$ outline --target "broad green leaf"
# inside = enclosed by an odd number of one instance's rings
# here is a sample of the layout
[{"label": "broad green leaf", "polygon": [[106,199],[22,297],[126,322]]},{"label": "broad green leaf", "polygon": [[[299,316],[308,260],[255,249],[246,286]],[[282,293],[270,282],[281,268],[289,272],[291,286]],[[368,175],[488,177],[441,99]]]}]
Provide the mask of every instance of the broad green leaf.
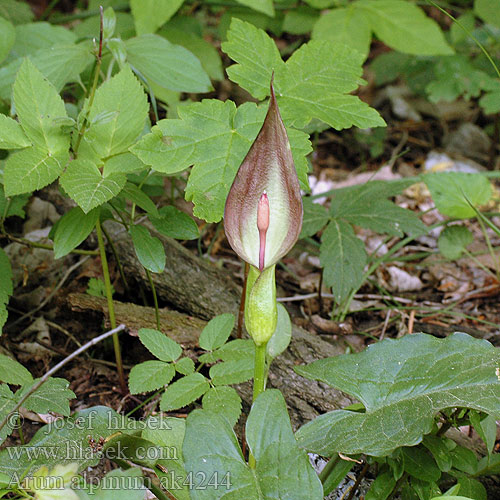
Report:
[{"label": "broad green leaf", "polygon": [[163,395],[160,404],[161,411],[169,411],[181,408],[190,404],[206,393],[210,387],[207,379],[199,373],[193,373],[182,378],[169,385]]},{"label": "broad green leaf", "polygon": [[365,60],[368,55],[371,41],[371,28],[369,23],[361,9],[356,8],[356,1],[345,8],[336,8],[321,16],[316,23],[312,32],[312,39],[326,40],[347,45],[355,49],[361,53]]},{"label": "broad green leaf", "polygon": [[[69,400],[76,397],[72,390],[68,390],[69,382],[61,378],[50,378],[45,382],[23,403],[23,407],[35,412],[42,413],[48,413],[49,411],[61,414],[68,417],[70,413]],[[33,384],[29,383],[18,390],[15,397],[20,398],[26,394]],[[33,383],[37,383],[39,379],[35,379]]]},{"label": "broad green leaf", "polygon": [[12,277],[12,272],[10,262],[8,257],[4,250],[0,248],[0,275],[2,278],[0,281],[0,335],[2,332],[2,328],[6,321],[8,316],[6,305],[8,303],[9,299],[13,292]]},{"label": "broad green leaf", "polygon": [[89,436],[98,442],[101,437],[105,439],[116,432],[130,432],[132,422],[110,408],[102,406],[88,408],[79,412],[64,420],[58,420],[39,429],[31,440],[29,444],[5,449],[0,452],[0,472],[8,474],[11,479],[19,478],[21,472],[30,475],[41,466],[45,465],[49,467],[68,461],[77,463],[80,470],[97,465],[101,459],[102,455],[92,449],[89,443]]},{"label": "broad green leaf", "polygon": [[[233,101],[205,100],[199,103],[188,104],[178,109],[180,119],[160,120],[151,133],[145,136],[130,150],[146,164],[152,165],[155,170],[169,174],[181,171],[194,164],[186,190],[186,199],[193,201],[195,205],[194,215],[211,222],[218,222],[223,215],[224,203],[237,171],[262,125],[266,111],[264,106],[258,107],[253,103],[245,103],[237,109]],[[296,161],[310,151],[307,135],[299,131],[294,131],[289,136],[299,178],[306,177],[307,161]],[[308,149],[304,151],[305,143]]]},{"label": "broad green leaf", "polygon": [[485,176],[478,174],[472,174],[456,172],[442,172],[438,173],[426,174],[423,179],[431,193],[432,198],[439,211],[444,215],[451,217],[460,219],[474,217],[476,214],[473,208],[469,205],[468,201],[473,205],[477,207],[485,204],[490,200],[492,193],[492,187],[490,182]]},{"label": "broad green leaf", "polygon": [[182,352],[181,346],[161,332],[157,330],[145,328],[141,328],[138,333],[141,342],[153,355],[162,361],[167,362],[174,362],[181,356]]},{"label": "broad green leaf", "polygon": [[222,346],[228,339],[234,326],[235,320],[235,316],[229,313],[224,314],[212,318],[204,328],[199,338],[199,346],[206,351],[212,351]]},{"label": "broad green leaf", "polygon": [[278,315],[276,330],[268,342],[266,348],[267,354],[272,360],[286,350],[290,342],[292,334],[292,324],[287,310],[282,304],[278,303],[277,305]]},{"label": "broad green leaf", "polygon": [[[93,486],[92,491],[94,493],[87,498],[94,500],[115,500],[118,498],[121,500],[144,500],[146,493],[146,489],[143,483],[143,478],[140,469],[132,467],[126,470],[116,469],[109,472],[100,480],[97,487],[92,481]],[[126,446],[121,448],[126,450]]]},{"label": "broad green leaf", "polygon": [[449,452],[452,459],[452,463],[454,468],[466,473],[472,475],[476,474],[478,467],[478,461],[475,453],[471,450],[462,446],[457,446]]},{"label": "broad green leaf", "polygon": [[326,208],[320,204],[315,202],[307,197],[303,197],[303,206],[304,212],[302,228],[300,237],[303,238],[314,235],[326,225],[329,221],[330,217]]},{"label": "broad green leaf", "polygon": [[309,7],[299,5],[298,7],[287,12],[283,20],[283,31],[297,35],[302,35],[310,33],[319,18],[319,12]]},{"label": "broad green leaf", "polygon": [[485,486],[481,482],[476,479],[473,479],[465,475],[461,475],[458,479],[458,483],[457,483],[460,487],[459,492],[467,498],[478,500],[487,500],[487,492]]},{"label": "broad green leaf", "polygon": [[[2,443],[13,431],[17,426],[17,415],[13,411],[17,403],[17,399],[9,388],[7,384],[0,384],[0,420],[8,416],[7,422],[4,427],[0,431],[0,443]],[[3,473],[1,466],[2,462],[1,458],[2,454],[0,452],[0,471]],[[0,319],[1,321],[1,314]]]},{"label": "broad green leaf", "polygon": [[62,172],[68,160],[69,156],[67,152],[61,151],[56,154],[52,154],[45,149],[38,147],[29,147],[9,155],[5,164],[4,173],[5,195],[10,196],[18,194],[27,193],[40,189],[57,179]]},{"label": "broad green leaf", "polygon": [[[457,333],[444,339],[438,339],[429,335],[421,334],[410,335],[396,340],[389,339],[369,346],[364,352],[324,359],[296,369],[298,373],[309,378],[324,382],[354,397],[364,405],[367,413],[357,413],[345,410],[333,411],[320,416],[297,431],[298,442],[305,448],[328,457],[338,452],[346,454],[364,453],[377,456],[385,456],[401,446],[413,446],[419,443],[424,435],[431,431],[436,413],[445,408],[462,407],[474,409],[492,414],[497,419],[500,415],[500,382],[497,375],[500,359],[497,349],[487,342],[461,333]],[[453,457],[457,455],[456,449],[451,452]]]},{"label": "broad green leaf", "polygon": [[213,354],[217,355],[217,359],[221,359],[225,361],[239,361],[237,360],[243,361],[247,359],[253,358],[255,351],[255,346],[254,342],[250,339],[236,339],[226,343]]},{"label": "broad green leaf", "polygon": [[33,382],[33,378],[28,370],[23,365],[11,358],[4,355],[0,354],[0,381],[10,384],[19,385],[31,384]]},{"label": "broad green leaf", "polygon": [[173,44],[179,45],[187,49],[198,58],[203,68],[207,73],[210,78],[219,81],[224,79],[222,61],[218,51],[213,45],[200,36],[193,33],[177,27],[168,25],[165,30],[161,30],[161,35]]},{"label": "broad green leaf", "polygon": [[139,225],[132,225],[129,230],[137,257],[141,264],[147,269],[152,272],[159,273],[163,272],[165,267],[166,259],[163,243],[157,238],[151,235],[149,231],[146,227]]},{"label": "broad green leaf", "polygon": [[336,191],[331,203],[330,214],[337,219],[342,219],[359,226],[365,227],[379,233],[384,233],[394,236],[402,237],[405,233],[416,236],[427,233],[426,227],[415,214],[411,211],[398,206],[381,196],[380,184],[368,182],[359,186],[354,186]]},{"label": "broad green leaf", "polygon": [[29,23],[33,19],[34,15],[31,9],[31,5],[22,1],[14,0],[3,0],[0,4],[0,15],[14,24],[20,24]]},{"label": "broad green leaf", "polygon": [[187,357],[183,357],[174,363],[174,367],[177,372],[183,375],[188,375],[194,372],[195,371],[195,367],[194,362],[191,358]]},{"label": "broad green leaf", "polygon": [[183,452],[186,472],[193,474],[200,473],[205,477],[218,477],[221,482],[225,476],[229,476],[230,480],[227,484],[216,487],[207,485],[206,489],[195,488],[191,490],[192,500],[215,500],[228,498],[251,500],[262,500],[262,496],[256,476],[244,461],[236,436],[230,425],[224,417],[208,410],[196,410],[190,413],[186,421],[186,432],[183,444]]},{"label": "broad green leaf", "polygon": [[202,399],[203,409],[207,410],[211,410],[223,416],[233,428],[237,422],[241,413],[241,399],[240,397],[234,388],[226,386],[211,387],[204,395]]},{"label": "broad green leaf", "polygon": [[496,113],[500,111],[500,82],[499,85],[499,89],[494,92],[485,93],[481,98],[479,102],[485,113],[490,114]]},{"label": "broad green leaf", "polygon": [[211,367],[209,373],[213,384],[217,386],[242,383],[252,379],[254,372],[254,358],[245,358],[243,359],[226,361],[222,363],[219,363]]},{"label": "broad green leaf", "polygon": [[500,27],[500,0],[474,0],[474,11],[485,23]]},{"label": "broad green leaf", "polygon": [[188,240],[197,239],[199,236],[199,230],[195,221],[187,214],[172,206],[165,206],[160,209],[158,217],[150,215],[149,219],[158,232],[166,236],[182,240]]},{"label": "broad green leaf", "polygon": [[15,27],[6,19],[0,16],[0,63],[6,58],[10,51],[14,43],[16,36]]},{"label": "broad green leaf", "polygon": [[159,216],[156,206],[149,196],[146,195],[139,187],[134,184],[129,182],[125,186],[122,191],[121,194],[141,208],[146,212],[154,216]]},{"label": "broad green leaf", "polygon": [[449,226],[444,229],[439,236],[438,241],[438,246],[442,255],[448,259],[453,260],[459,259],[467,246],[473,242],[473,235],[467,227],[454,225],[453,226]]},{"label": "broad green leaf", "polygon": [[139,160],[139,158],[129,152],[124,152],[126,153],[119,154],[110,158],[105,161],[103,169],[103,175],[106,177],[113,173],[125,173],[125,174],[137,172],[144,170],[145,166],[143,162]]},{"label": "broad green leaf", "polygon": [[388,498],[392,492],[396,484],[396,480],[395,480],[391,471],[387,471],[377,475],[366,495],[365,500],[384,500]]},{"label": "broad green leaf", "polygon": [[441,476],[441,472],[432,456],[423,449],[419,447],[403,447],[401,451],[403,459],[405,471],[411,476],[426,482],[435,482],[439,480]]},{"label": "broad green leaf", "polygon": [[212,88],[210,81],[200,62],[193,54],[183,47],[172,44],[164,38],[156,35],[143,35],[126,41],[127,60],[134,69],[139,71],[142,76],[149,82],[154,83],[163,88],[183,92],[209,92]]},{"label": "broad green leaf", "polygon": [[486,416],[481,419],[478,412],[470,412],[470,419],[472,424],[474,428],[485,444],[487,449],[488,454],[491,454],[494,448],[496,441],[496,419],[491,415]]},{"label": "broad green leaf", "polygon": [[100,211],[95,209],[86,214],[78,207],[75,207],[61,217],[57,224],[54,237],[54,258],[57,259],[66,255],[74,249],[88,237],[95,227]]},{"label": "broad green leaf", "polygon": [[[136,140],[143,131],[149,108],[148,102],[142,86],[129,68],[124,68],[121,72],[105,82],[98,89],[88,117],[90,124],[86,131],[82,143],[82,152],[86,151],[85,146],[89,148],[100,158],[105,158],[125,152]],[[105,113],[113,113],[111,120],[97,120]],[[83,107],[82,114],[86,113],[88,103]]]},{"label": "broad green leaf", "polygon": [[356,289],[361,285],[364,267],[367,260],[367,256],[363,242],[357,238],[351,225],[342,220],[333,219],[328,225],[324,231],[321,239],[320,258],[321,264],[324,269],[323,274],[325,286],[331,286],[336,300],[340,304],[344,301],[352,290]]},{"label": "broad green leaf", "polygon": [[164,24],[172,17],[185,0],[171,0],[167,1],[163,0],[131,0],[130,5],[136,28],[137,35],[141,35],[147,33],[153,33]]},{"label": "broad green leaf", "polygon": [[92,209],[101,205],[119,194],[126,182],[126,176],[123,174],[114,173],[104,177],[93,162],[85,159],[77,159],[70,162],[60,179],[60,183],[62,187],[71,198],[77,203],[84,213],[89,213]]},{"label": "broad green leaf", "polygon": [[[79,45],[59,45],[52,47],[41,49],[32,54],[28,58],[32,63],[48,80],[55,88],[59,93],[67,82],[71,82],[78,81],[80,73],[92,62],[92,56],[88,44],[81,44]],[[11,96],[11,90],[18,71],[23,61],[22,57],[12,61],[4,67],[0,69],[0,98],[9,100]],[[51,116],[61,116],[52,114]]]},{"label": "broad green leaf", "polygon": [[28,139],[19,123],[10,117],[0,114],[0,149],[11,149],[24,148],[31,145],[30,139]]},{"label": "broad green leaf", "polygon": [[436,22],[426,15],[424,11],[412,3],[402,0],[359,0],[356,4],[357,8],[362,9],[375,34],[386,44],[392,48],[401,52],[418,55],[448,55],[453,54],[453,50],[447,43],[443,33]]},{"label": "broad green leaf", "polygon": [[452,460],[450,454],[450,449],[447,442],[447,438],[440,437],[432,435],[424,436],[423,444],[431,453],[439,468],[443,472],[447,472],[451,469],[452,465]]},{"label": "broad green leaf", "polygon": [[0,216],[4,216],[6,218],[13,216],[17,216],[24,219],[26,215],[24,209],[25,205],[27,204],[31,196],[31,193],[27,194],[20,195],[9,198],[9,200],[5,197],[4,186],[0,184]]},{"label": "broad green leaf", "polygon": [[274,42],[265,32],[248,23],[235,18],[228,33],[228,41],[222,44],[223,50],[237,63],[227,69],[229,77],[252,94],[255,98],[264,99],[269,93],[269,84],[273,70],[275,74],[275,86],[278,103],[285,123],[303,129],[313,118],[320,120],[337,129],[347,128],[353,125],[363,128],[382,126],[386,124],[376,111],[349,93],[357,88],[361,81],[363,56],[355,50],[343,45],[321,40],[315,40],[303,45],[284,64]]},{"label": "broad green leaf", "polygon": [[337,5],[337,0],[305,0],[305,3],[316,9],[324,9],[332,6]]},{"label": "broad green leaf", "polygon": [[135,365],[129,373],[129,387],[131,394],[135,394],[157,390],[166,385],[171,381],[175,374],[175,370],[172,364],[167,363],[160,361],[151,360]]},{"label": "broad green leaf", "polygon": [[13,88],[13,95],[16,111],[23,129],[28,137],[34,145],[51,156],[55,156],[68,151],[69,147],[69,136],[62,131],[60,126],[53,118],[67,116],[64,103],[54,87],[32,63],[29,59],[25,59],[18,72]]},{"label": "broad green leaf", "polygon": [[273,0],[235,0],[239,3],[255,10],[263,13],[271,17],[274,17],[275,13],[273,4]]}]

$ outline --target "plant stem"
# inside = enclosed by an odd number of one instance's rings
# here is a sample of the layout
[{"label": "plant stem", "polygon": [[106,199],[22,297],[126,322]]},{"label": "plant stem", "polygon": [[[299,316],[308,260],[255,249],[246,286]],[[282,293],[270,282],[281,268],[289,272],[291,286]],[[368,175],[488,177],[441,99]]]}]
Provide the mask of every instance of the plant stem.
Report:
[{"label": "plant stem", "polygon": [[[266,380],[266,353],[267,341],[265,344],[255,345],[255,365],[254,370],[253,393],[253,403],[261,393],[265,390]],[[248,463],[251,468],[256,468],[256,463],[255,459],[251,453],[249,453],[249,458]]]},{"label": "plant stem", "polygon": [[116,248],[105,227],[101,226],[101,228],[105,237],[111,248],[112,252],[117,264],[119,270],[120,276],[124,285],[127,290],[129,289],[128,283],[126,279],[121,261],[117,252]]},{"label": "plant stem", "polygon": [[[53,251],[54,247],[51,245],[34,242],[23,238],[19,238],[11,235],[7,233],[3,233],[1,234],[11,241],[26,245],[34,248],[38,248],[45,249]],[[98,255],[98,250],[87,250],[73,249],[70,253],[82,255]]]},{"label": "plant stem", "polygon": [[319,478],[322,484],[324,484],[335,467],[340,460],[340,456],[338,454],[333,458],[331,458],[322,470],[319,475]]},{"label": "plant stem", "polygon": [[[101,225],[99,218],[96,223],[96,230],[98,241],[106,292],[109,318],[112,329],[116,329],[116,320],[113,300],[112,295],[112,290],[108,264],[106,254]],[[122,361],[119,339],[117,334],[113,334],[113,343],[120,385],[124,394],[128,393],[124,375]]]},{"label": "plant stem", "polygon": [[155,314],[157,330],[161,330],[161,323],[158,303],[156,289],[154,283],[152,279],[151,273],[148,269],[144,268],[151,288],[153,296],[155,310]]}]

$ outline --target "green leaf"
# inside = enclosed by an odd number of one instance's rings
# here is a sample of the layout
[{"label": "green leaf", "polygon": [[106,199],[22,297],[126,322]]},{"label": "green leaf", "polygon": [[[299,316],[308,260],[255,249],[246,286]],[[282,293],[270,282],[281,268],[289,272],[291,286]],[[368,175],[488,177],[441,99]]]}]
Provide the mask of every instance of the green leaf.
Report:
[{"label": "green leaf", "polygon": [[[323,484],[324,494],[325,496],[330,494],[333,490],[337,489],[341,482],[355,465],[355,462],[348,460],[344,460],[339,457],[337,463],[336,463]],[[336,456],[331,459],[335,460]]]},{"label": "green leaf", "polygon": [[356,4],[357,8],[362,9],[377,37],[390,47],[401,52],[418,55],[449,55],[454,53],[453,49],[447,44],[443,33],[436,22],[427,16],[422,9],[412,3],[402,0],[359,0]]},{"label": "green leaf", "polygon": [[161,0],[131,0],[130,5],[136,28],[137,35],[142,35],[146,33],[153,33],[164,24],[172,17],[185,0],[171,0],[167,1]]},{"label": "green leaf", "polygon": [[18,122],[7,116],[0,114],[0,149],[11,149],[24,148],[31,145],[31,143],[24,133],[23,129]]},{"label": "green leaf", "polygon": [[13,216],[17,216],[24,219],[26,215],[24,209],[30,198],[31,194],[25,194],[17,196],[12,197],[8,200],[6,199],[4,191],[4,186],[0,184],[0,214],[6,218]]},{"label": "green leaf", "polygon": [[8,303],[9,299],[13,292],[12,277],[12,272],[10,262],[8,257],[4,250],[0,248],[0,276],[2,276],[2,280],[0,280],[0,335],[2,332],[2,328],[6,321],[8,316],[6,305]]},{"label": "green leaf", "polygon": [[141,470],[137,468],[131,468],[127,470],[116,469],[109,472],[100,480],[97,487],[91,482],[94,486],[92,489],[93,495],[89,497],[90,499],[101,500],[116,500],[118,497],[121,500],[144,500],[146,493],[146,489],[143,483],[143,478],[141,474]]},{"label": "green leaf", "polygon": [[129,230],[134,246],[135,251],[138,259],[143,266],[151,272],[160,273],[165,269],[166,257],[163,243],[157,238],[151,235],[149,231],[146,227],[139,225],[132,225]]},{"label": "green leaf", "polygon": [[188,375],[194,372],[195,368],[194,362],[191,358],[185,357],[184,357],[175,362],[174,366],[176,371],[181,374],[184,375]]},{"label": "green leaf", "polygon": [[[3,421],[4,417],[8,417],[7,423],[0,432],[0,444],[13,432],[17,425],[17,416],[13,411],[17,403],[17,399],[9,388],[7,384],[0,384],[0,417]],[[1,470],[1,459],[2,455],[0,452],[0,472]]]},{"label": "green leaf", "polygon": [[479,174],[472,174],[456,172],[443,172],[439,173],[426,174],[422,177],[424,181],[431,193],[432,198],[439,211],[444,215],[456,218],[470,218],[476,215],[474,210],[469,204],[467,200],[473,205],[477,207],[485,204],[490,200],[492,193],[492,189],[490,181],[484,176]]},{"label": "green leaf", "polygon": [[499,89],[494,92],[485,93],[481,98],[479,102],[480,106],[484,109],[485,114],[491,114],[496,113],[500,111],[500,84]]},{"label": "green leaf", "polygon": [[448,472],[452,466],[452,462],[450,454],[450,449],[447,442],[447,438],[438,437],[433,435],[426,435],[423,440],[423,445],[430,451],[434,458],[439,468],[443,472]]},{"label": "green leaf", "polygon": [[0,381],[10,384],[19,385],[31,384],[33,382],[33,378],[30,373],[23,365],[11,358],[4,355],[0,354]]},{"label": "green leaf", "polygon": [[474,452],[471,450],[462,446],[457,446],[449,452],[452,459],[453,467],[458,470],[470,475],[474,475],[478,469],[478,460]]},{"label": "green leaf", "polygon": [[192,488],[191,493],[192,500],[211,500],[227,498],[235,498],[249,500],[261,500],[262,498],[258,482],[253,472],[244,461],[236,436],[230,425],[224,417],[208,410],[196,410],[190,413],[186,421],[186,432],[183,444],[183,452],[186,471],[194,475],[198,473],[205,477],[218,477],[221,482],[225,476],[231,479],[226,485],[213,486],[208,484],[206,489]]},{"label": "green leaf", "polygon": [[125,174],[137,172],[144,170],[145,166],[143,162],[140,161],[138,157],[128,152],[111,157],[105,161],[103,169],[103,175],[106,177],[113,173],[125,173]]},{"label": "green leaf", "polygon": [[[76,397],[72,390],[68,390],[69,382],[61,378],[50,378],[45,382],[23,403],[23,407],[35,412],[42,413],[48,413],[49,411],[61,414],[68,417],[70,413],[69,400]],[[28,392],[32,385],[30,382],[16,392],[16,397],[20,399],[23,396]],[[35,379],[32,383],[36,383],[40,379]]]},{"label": "green leaf", "polygon": [[303,197],[303,206],[304,212],[302,228],[300,238],[304,238],[315,234],[325,226],[330,220],[327,209],[319,203],[314,203],[314,201],[307,197]]},{"label": "green leaf", "polygon": [[149,216],[149,219],[158,232],[166,236],[182,240],[188,240],[197,239],[199,236],[199,230],[195,221],[187,214],[172,206],[165,206],[160,209],[158,217]]},{"label": "green leaf", "polygon": [[211,319],[204,328],[199,338],[199,346],[206,351],[212,351],[222,346],[228,339],[234,327],[235,319],[234,314],[226,313],[217,316]]},{"label": "green leaf", "polygon": [[470,412],[470,417],[471,423],[474,427],[474,428],[485,444],[488,454],[491,454],[494,448],[496,441],[496,419],[491,415],[486,415],[485,417],[481,418],[478,412]]},{"label": "green leaf", "polygon": [[335,43],[339,43],[347,45],[355,49],[362,54],[364,59],[368,56],[371,40],[371,29],[370,24],[364,14],[362,9],[357,8],[357,3],[355,2],[344,8],[336,8],[321,16],[316,23],[312,32],[312,39],[327,40]]},{"label": "green leaf", "polygon": [[237,422],[241,413],[241,399],[240,397],[234,388],[226,386],[211,387],[204,395],[202,399],[203,409],[207,410],[211,410],[223,416],[233,428]]},{"label": "green leaf", "polygon": [[175,370],[172,364],[167,363],[160,361],[150,360],[136,365],[131,369],[129,376],[129,387],[131,394],[135,394],[157,390],[166,385],[171,381],[175,374]]},{"label": "green leaf", "polygon": [[14,24],[22,24],[30,22],[34,16],[30,5],[20,1],[14,0],[3,0],[0,5],[0,15]]},{"label": "green leaf", "polygon": [[481,18],[485,23],[500,27],[500,0],[474,0],[474,10],[477,16]]},{"label": "green leaf", "polygon": [[99,210],[93,210],[86,214],[78,207],[75,207],[61,217],[57,224],[54,237],[54,258],[57,259],[66,255],[74,249],[87,238],[94,228],[99,216]]},{"label": "green leaf", "polygon": [[186,376],[169,385],[163,395],[160,404],[161,411],[169,411],[178,409],[186,406],[190,404],[206,393],[210,387],[206,378],[198,372]]},{"label": "green leaf", "polygon": [[354,397],[364,405],[366,413],[338,410],[320,416],[300,429],[296,434],[302,447],[329,457],[338,451],[347,454],[364,453],[381,457],[402,446],[412,446],[419,443],[424,435],[431,431],[436,413],[444,408],[465,407],[489,413],[497,418],[500,414],[500,384],[496,375],[500,360],[497,350],[487,342],[459,333],[441,340],[425,334],[410,335],[396,340],[386,340],[372,345],[362,353],[329,358],[295,369],[298,373],[309,378],[322,381]]},{"label": "green leaf", "polygon": [[161,332],[155,329],[141,328],[138,333],[141,342],[153,355],[162,361],[167,362],[174,362],[181,356],[182,352],[181,346]]},{"label": "green leaf", "polygon": [[158,84],[161,88],[184,92],[206,92],[213,90],[210,81],[200,62],[193,54],[183,47],[171,44],[168,40],[156,35],[143,35],[126,41],[127,59],[133,68],[137,70],[148,82]]},{"label": "green leaf", "polygon": [[54,155],[44,149],[37,147],[29,147],[9,155],[5,164],[4,172],[5,194],[7,196],[26,193],[30,193],[35,190],[41,189],[58,178],[67,162],[69,156],[67,152],[60,152]]},{"label": "green leaf", "polygon": [[209,372],[212,382],[215,386],[235,384],[243,383],[251,379],[254,373],[254,359],[241,359],[239,360],[232,360],[217,364],[211,367]]},{"label": "green leaf", "polygon": [[321,239],[320,258],[321,264],[324,269],[323,274],[325,286],[331,286],[336,300],[339,305],[344,301],[352,290],[356,289],[361,285],[364,267],[367,260],[367,256],[363,242],[357,238],[351,225],[341,220],[334,219],[328,225],[324,231]]},{"label": "green leaf", "polygon": [[257,98],[262,99],[269,94],[269,84],[272,72],[275,72],[275,86],[278,103],[285,123],[298,128],[304,128],[313,118],[318,119],[337,129],[347,128],[353,125],[363,128],[382,126],[386,124],[376,111],[349,93],[357,88],[361,80],[363,56],[347,46],[316,39],[303,45],[284,63],[272,39],[263,31],[250,24],[234,18],[228,36],[228,41],[222,44],[222,48],[237,64],[226,69],[229,77]]},{"label": "green leaf", "polygon": [[62,187],[66,192],[80,207],[84,213],[89,213],[92,209],[101,205],[119,194],[126,182],[126,176],[123,174],[110,174],[106,177],[103,176],[97,167],[93,162],[86,159],[77,159],[70,162],[60,179],[60,183]]},{"label": "green leaf", "polygon": [[485,488],[483,484],[477,480],[469,477],[465,475],[461,475],[458,479],[458,485],[460,485],[460,493],[469,498],[476,500],[487,500],[487,493]]},{"label": "green leaf", "polygon": [[28,137],[35,146],[53,156],[69,150],[69,136],[62,131],[61,126],[56,123],[53,118],[67,116],[63,101],[52,84],[48,82],[39,70],[33,65],[29,59],[25,59],[18,72],[13,88],[13,95],[16,111],[23,129]]},{"label": "green leaf", "polygon": [[10,51],[14,43],[16,36],[15,27],[6,19],[0,16],[0,63],[6,58]]},{"label": "green leaf", "polygon": [[271,17],[274,17],[275,13],[273,4],[273,0],[235,0],[239,3],[257,11],[265,14]]},{"label": "green leaf", "polygon": [[149,196],[144,193],[139,187],[132,183],[128,182],[124,187],[121,193],[124,196],[141,208],[147,213],[157,217],[159,216],[158,210],[156,206]]},{"label": "green leaf", "polygon": [[439,236],[438,241],[438,246],[442,255],[448,259],[453,260],[459,259],[467,246],[473,242],[473,235],[467,227],[454,225],[453,226],[449,226],[444,229]]},{"label": "green leaf", "polygon": [[[135,154],[145,163],[152,166],[157,171],[172,174],[183,170],[194,164],[186,190],[186,199],[195,202],[194,215],[211,222],[218,222],[223,215],[224,203],[237,171],[262,125],[266,111],[265,106],[258,107],[253,103],[245,103],[237,109],[233,102],[228,100],[224,102],[213,99],[183,106],[178,110],[180,119],[160,120],[150,133],[143,137],[131,150]],[[299,131],[294,131],[289,136],[299,178],[307,177],[307,163],[302,156],[310,151],[307,135]],[[303,160],[297,162],[297,157]],[[307,150],[303,150],[306,143]]]},{"label": "green leaf", "polygon": [[411,476],[426,482],[435,482],[439,480],[441,476],[441,472],[438,467],[432,456],[420,447],[403,447],[401,451],[403,458],[405,471]]},{"label": "green leaf", "polygon": [[372,483],[369,490],[366,495],[365,500],[383,500],[387,499],[392,492],[396,484],[396,482],[391,471],[387,471],[377,475],[377,476]]},{"label": "green leaf", "polygon": [[283,20],[283,31],[297,35],[301,35],[308,34],[313,28],[319,17],[319,13],[315,10],[306,6],[299,5],[297,8],[287,11]]},{"label": "green leaf", "polygon": [[[125,68],[119,73],[102,84],[98,89],[88,117],[90,125],[85,132],[81,147],[81,153],[85,153],[86,147],[93,151],[99,158],[104,158],[125,152],[136,140],[142,132],[148,115],[149,107],[143,88],[138,79],[134,76],[129,68]],[[97,120],[106,113],[113,113],[111,120]],[[82,117],[87,111],[88,101],[82,111]]]},{"label": "green leaf", "polygon": [[286,350],[291,340],[292,332],[292,324],[287,310],[282,304],[278,303],[277,306],[278,316],[276,329],[271,338],[268,342],[266,348],[267,354],[272,360]]}]

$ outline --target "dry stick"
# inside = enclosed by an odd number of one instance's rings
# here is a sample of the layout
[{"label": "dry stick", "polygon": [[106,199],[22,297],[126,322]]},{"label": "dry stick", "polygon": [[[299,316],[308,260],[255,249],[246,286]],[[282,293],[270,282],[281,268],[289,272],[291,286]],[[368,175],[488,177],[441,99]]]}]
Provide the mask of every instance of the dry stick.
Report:
[{"label": "dry stick", "polygon": [[120,324],[119,326],[99,336],[94,338],[75,351],[52,368],[41,377],[18,402],[15,406],[4,418],[0,423],[0,431],[6,424],[10,418],[35,391],[53,375],[70,361],[101,341],[126,329],[125,324]]}]

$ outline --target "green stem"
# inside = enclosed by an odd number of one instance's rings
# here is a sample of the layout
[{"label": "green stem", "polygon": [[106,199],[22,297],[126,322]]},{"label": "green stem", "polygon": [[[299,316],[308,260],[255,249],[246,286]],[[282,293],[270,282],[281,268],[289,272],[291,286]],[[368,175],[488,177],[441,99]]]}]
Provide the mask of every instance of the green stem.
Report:
[{"label": "green stem", "polygon": [[500,273],[499,260],[497,255],[496,255],[491,243],[491,241],[487,233],[485,225],[481,217],[477,217],[478,221],[481,227],[481,229],[485,238],[486,244],[494,265],[495,266],[496,276],[497,279],[500,279]]},{"label": "green stem", "polygon": [[[255,401],[260,394],[265,391],[266,381],[266,351],[267,343],[259,345],[255,344],[255,365],[254,370],[253,393],[253,401]],[[256,463],[255,458],[250,452],[248,463],[251,468],[256,468]]]},{"label": "green stem", "polygon": [[109,234],[105,228],[105,227],[101,226],[101,228],[105,237],[111,248],[112,252],[117,264],[119,270],[120,276],[125,287],[128,291],[129,286],[125,276],[122,264],[115,246],[112,239],[110,238]]},{"label": "green stem", "polygon": [[[53,251],[54,249],[53,245],[49,245],[31,241],[23,238],[19,238],[11,235],[7,233],[0,233],[4,236],[11,241],[26,245],[34,248],[38,248],[45,249]],[[70,253],[82,255],[98,255],[98,250],[87,250],[73,249]]]},{"label": "green stem", "polygon": [[151,273],[148,269],[144,268],[151,288],[153,296],[155,310],[155,314],[157,330],[161,330],[161,323],[158,303],[156,289],[154,283],[152,279]]},{"label": "green stem", "polygon": [[[96,230],[98,241],[104,279],[108,306],[108,311],[111,328],[115,329],[117,325],[112,294],[112,290],[108,264],[106,254],[101,224],[99,218],[96,223]],[[122,390],[126,395],[127,389],[123,369],[122,359],[120,345],[117,332],[113,336],[113,342],[119,380]]]},{"label": "green stem", "polygon": [[325,483],[329,476],[332,472],[337,464],[340,460],[340,456],[336,454],[336,457],[330,459],[323,469],[322,470],[319,475],[319,478],[322,484],[326,484]]}]

